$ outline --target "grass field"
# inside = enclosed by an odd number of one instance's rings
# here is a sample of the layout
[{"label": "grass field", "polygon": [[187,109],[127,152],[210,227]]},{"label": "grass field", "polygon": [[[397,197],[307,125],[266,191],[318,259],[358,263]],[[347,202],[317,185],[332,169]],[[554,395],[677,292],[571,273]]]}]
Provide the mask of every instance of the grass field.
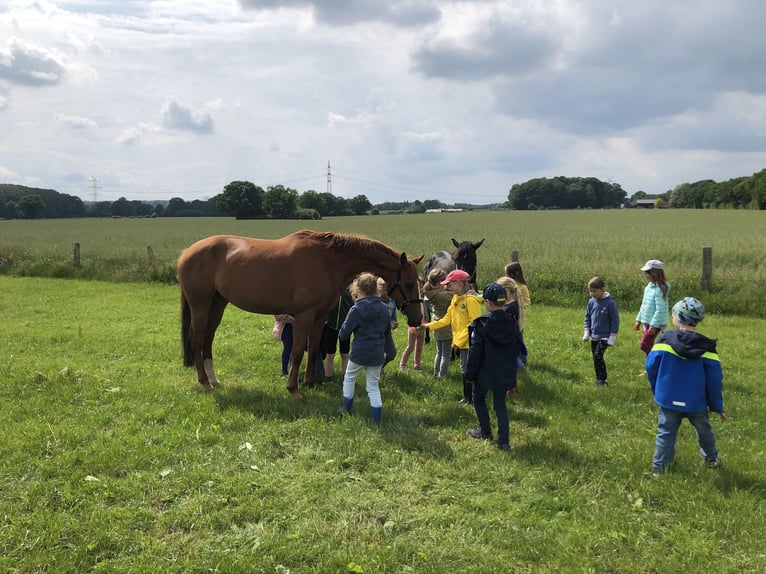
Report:
[{"label": "grass field", "polygon": [[[570,213],[530,214],[436,215],[338,219],[321,223],[339,231],[363,232],[416,255],[449,246],[449,238],[487,240],[479,252],[480,281],[499,272],[510,250],[518,250],[534,294],[525,336],[531,354],[529,367],[519,375],[521,393],[510,405],[512,450],[509,455],[465,435],[475,424],[475,413],[455,403],[461,392],[457,365],[447,381],[435,381],[426,371],[387,372],[382,382],[385,421],[379,431],[369,424],[363,383],[358,384],[354,417],[336,416],[342,390],[338,381],[306,393],[303,401],[290,399],[279,376],[279,345],[269,337],[273,319],[228,308],[213,346],[222,388],[203,394],[192,370],[182,368],[177,286],[149,279],[145,245],[153,245],[156,267],[171,266],[181,246],[215,232],[277,237],[292,229],[274,222],[124,220],[97,222],[0,222],[0,259],[10,261],[0,279],[0,376],[0,429],[0,572],[202,573],[405,572],[604,572],[645,574],[766,571],[766,539],[763,365],[766,358],[766,322],[761,317],[712,312],[699,329],[719,341],[728,422],[712,421],[724,465],[716,471],[702,468],[691,426],[682,426],[675,465],[668,474],[654,479],[650,472],[657,413],[644,377],[637,333],[630,329],[637,307],[618,298],[623,324],[616,346],[607,352],[610,386],[595,388],[589,350],[581,341],[585,282],[598,266],[637,301],[643,284],[635,269],[649,257],[662,256],[681,278],[684,260],[693,268],[696,237],[712,240],[717,270],[757,282],[764,250],[760,214],[726,212],[705,237],[703,223],[679,223],[697,214],[614,212],[609,229],[624,225],[638,231],[649,216],[668,254],[647,253],[639,237],[627,233],[602,240],[574,233],[586,221],[593,223],[603,212]],[[113,266],[111,281],[8,276],[27,273],[39,258],[47,258],[38,272],[59,268],[63,277],[96,275],[94,268]],[[556,266],[573,287],[565,294],[536,283]],[[71,243],[82,242],[83,269],[70,275]],[[609,245],[601,261],[570,246],[582,242],[590,248]],[[396,331],[397,348],[404,349],[404,330]],[[433,359],[433,345],[425,350],[424,366]],[[433,223],[445,229],[435,239]]]},{"label": "grass field", "polygon": [[[638,308],[644,283],[639,267],[648,259],[662,259],[666,264],[667,274],[677,295],[690,294],[702,298],[711,312],[766,317],[766,307],[760,303],[766,288],[766,212],[751,211],[701,210],[621,210],[617,211],[482,212],[332,218],[316,222],[294,221],[240,221],[224,218],[188,219],[140,219],[0,221],[0,274],[52,277],[73,277],[111,281],[175,281],[175,262],[181,250],[201,237],[221,233],[274,238],[302,228],[366,234],[412,256],[428,255],[439,250],[452,250],[451,237],[459,241],[487,239],[477,253],[480,284],[497,277],[516,250],[537,303],[580,306],[587,297],[586,283],[594,274],[604,277],[613,296],[623,308]],[[700,292],[703,247],[713,248],[713,278],[709,291]],[[80,243],[81,269],[73,269],[73,244]],[[152,247],[153,262],[146,252]]]}]

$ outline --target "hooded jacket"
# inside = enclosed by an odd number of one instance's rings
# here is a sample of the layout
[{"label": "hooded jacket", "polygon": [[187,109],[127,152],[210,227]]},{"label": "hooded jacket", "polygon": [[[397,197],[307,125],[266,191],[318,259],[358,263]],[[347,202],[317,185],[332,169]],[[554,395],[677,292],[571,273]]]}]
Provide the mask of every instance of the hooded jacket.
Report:
[{"label": "hooded jacket", "polygon": [[692,331],[673,330],[663,333],[646,358],[646,373],[656,402],[660,407],[682,412],[694,413],[709,410],[716,413],[724,413],[722,390],[723,375],[716,349],[716,341]]},{"label": "hooded jacket", "polygon": [[471,342],[465,368],[465,378],[495,392],[504,392],[514,387],[516,382],[517,360],[521,338],[516,321],[502,308],[483,315],[475,320],[469,329]]},{"label": "hooded jacket", "polygon": [[368,366],[382,366],[384,362],[384,349],[387,341],[393,344],[391,330],[390,313],[386,304],[377,296],[369,296],[360,299],[351,307],[345,320],[341,326],[338,339],[344,340],[350,338],[352,333],[354,334],[350,356],[350,360],[359,365]]},{"label": "hooded jacket", "polygon": [[670,282],[666,281],[668,289],[667,293],[664,297],[660,286],[650,281],[645,287],[640,308],[635,320],[641,323],[657,328],[663,327],[668,324],[668,298],[670,294]]},{"label": "hooded jacket", "polygon": [[473,320],[482,315],[482,308],[481,299],[474,295],[466,293],[462,295],[454,294],[446,313],[441,319],[427,323],[427,327],[431,330],[433,330],[450,325],[452,332],[453,346],[463,349],[469,348],[470,340],[469,342],[468,328]]},{"label": "hooded jacket", "polygon": [[614,340],[619,330],[619,314],[615,301],[607,291],[599,300],[591,296],[587,304],[584,319],[584,329],[586,334],[593,340]]}]

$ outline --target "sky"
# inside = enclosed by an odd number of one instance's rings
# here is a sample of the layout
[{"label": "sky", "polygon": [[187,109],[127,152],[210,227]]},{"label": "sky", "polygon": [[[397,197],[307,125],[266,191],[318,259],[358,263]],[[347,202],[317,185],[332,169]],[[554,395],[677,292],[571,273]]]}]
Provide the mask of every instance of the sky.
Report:
[{"label": "sky", "polygon": [[364,195],[373,203],[435,199],[448,203],[490,204],[506,201],[511,186],[538,177],[593,177],[621,185],[629,197],[639,191],[657,195],[685,182],[748,176],[766,167],[766,3],[762,0],[471,0],[3,0],[0,4],[0,182],[53,189],[88,201],[206,199],[219,194],[230,181],[245,180],[265,188],[280,184],[302,193],[309,189],[347,198]]}]

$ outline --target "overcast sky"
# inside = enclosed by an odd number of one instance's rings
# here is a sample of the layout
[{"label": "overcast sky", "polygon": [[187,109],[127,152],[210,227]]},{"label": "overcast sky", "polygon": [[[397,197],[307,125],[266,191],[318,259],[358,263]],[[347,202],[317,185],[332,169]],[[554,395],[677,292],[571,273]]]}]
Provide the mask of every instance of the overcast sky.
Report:
[{"label": "overcast sky", "polygon": [[535,177],[590,176],[620,184],[627,193],[661,193],[682,182],[749,176],[766,167],[766,4],[765,0],[475,0],[469,1],[433,0],[3,0],[0,4],[0,182],[55,189],[87,200],[209,198],[233,180],[248,180],[264,188],[278,183],[302,192],[311,189],[348,198],[364,193],[371,202],[436,199],[446,202],[504,202],[512,185]]}]

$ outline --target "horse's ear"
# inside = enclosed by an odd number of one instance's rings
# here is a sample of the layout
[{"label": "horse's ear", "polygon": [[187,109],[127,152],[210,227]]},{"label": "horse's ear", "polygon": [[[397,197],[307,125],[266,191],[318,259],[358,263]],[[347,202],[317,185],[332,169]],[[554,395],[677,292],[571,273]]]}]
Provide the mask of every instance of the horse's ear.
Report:
[{"label": "horse's ear", "polygon": [[459,248],[461,244],[458,242],[453,238],[451,240],[453,244],[456,248]]},{"label": "horse's ear", "polygon": [[474,244],[473,245],[474,250],[478,250],[481,246],[485,240],[485,238],[482,239],[482,240]]},{"label": "horse's ear", "polygon": [[413,259],[413,262],[417,265],[423,260],[424,256],[425,255],[422,255],[418,257]]}]

